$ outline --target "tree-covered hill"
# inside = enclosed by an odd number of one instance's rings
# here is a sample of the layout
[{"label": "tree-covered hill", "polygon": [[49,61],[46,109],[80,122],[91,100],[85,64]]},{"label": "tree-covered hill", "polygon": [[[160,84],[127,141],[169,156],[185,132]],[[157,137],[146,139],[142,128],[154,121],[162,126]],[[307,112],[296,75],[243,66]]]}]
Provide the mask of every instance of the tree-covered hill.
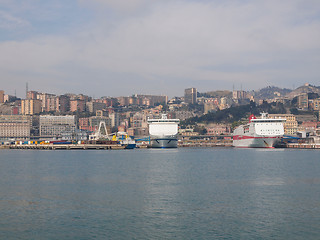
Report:
[{"label": "tree-covered hill", "polygon": [[232,92],[227,90],[219,90],[215,91],[211,91],[203,93],[198,93],[197,96],[200,97],[217,98],[226,97],[231,98],[232,96]]},{"label": "tree-covered hill", "polygon": [[261,112],[266,112],[271,114],[280,113],[286,113],[286,109],[284,108],[283,104],[279,103],[275,103],[269,104],[265,102],[261,105],[257,106],[254,102],[250,102],[250,104],[239,106],[233,107],[215,112],[212,112],[199,117],[193,117],[181,122],[181,126],[193,125],[197,123],[232,123],[248,117],[251,114],[255,114],[253,115],[259,116]]},{"label": "tree-covered hill", "polygon": [[284,88],[281,88],[273,86],[270,86],[263,88],[258,91],[255,92],[255,98],[260,99],[272,99],[276,97],[282,97],[292,92],[292,90]]}]

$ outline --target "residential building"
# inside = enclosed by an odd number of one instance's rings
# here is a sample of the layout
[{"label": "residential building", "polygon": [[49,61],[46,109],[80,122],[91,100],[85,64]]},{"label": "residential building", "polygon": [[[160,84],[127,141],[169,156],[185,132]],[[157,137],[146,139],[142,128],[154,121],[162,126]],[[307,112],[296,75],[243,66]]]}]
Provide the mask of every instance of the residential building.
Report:
[{"label": "residential building", "polygon": [[6,94],[4,96],[4,102],[13,102],[17,100],[17,97],[15,96],[10,95]]},{"label": "residential building", "polygon": [[91,101],[86,103],[86,108],[88,112],[94,113],[98,110],[102,110],[106,108],[107,107],[105,103],[101,102]]},{"label": "residential building", "polygon": [[47,112],[55,112],[57,108],[57,96],[51,96],[47,98],[46,111]]},{"label": "residential building", "polygon": [[71,100],[70,103],[70,111],[73,112],[81,112],[85,111],[85,102],[84,100],[76,99],[75,100]]},{"label": "residential building", "polygon": [[38,94],[40,94],[36,91],[28,91],[27,94],[27,99],[39,99]]},{"label": "residential building", "polygon": [[230,108],[231,104],[232,104],[231,102],[232,100],[226,97],[222,97],[221,99],[220,97],[220,102],[219,109],[221,110],[225,109]]},{"label": "residential building", "polygon": [[146,95],[136,94],[135,97],[138,98],[138,101],[140,105],[153,106],[155,106],[157,104],[164,104],[166,105],[168,101],[168,96],[162,95]]},{"label": "residential building", "polygon": [[197,103],[197,89],[195,88],[187,88],[189,89],[185,89],[184,98],[184,102],[187,103],[193,104]]},{"label": "residential building", "polygon": [[314,99],[313,102],[313,110],[315,111],[319,111],[320,109],[320,98],[316,98],[318,99]]},{"label": "residential building", "polygon": [[21,101],[21,114],[24,115],[28,115],[39,114],[41,111],[41,104],[42,106],[41,100],[35,99],[24,99],[22,100]]},{"label": "residential building", "polygon": [[300,127],[300,131],[301,129],[308,132],[315,132],[317,128],[317,127],[319,124],[319,122],[303,122]]},{"label": "residential building", "polygon": [[114,99],[107,97],[103,97],[100,99],[95,99],[96,103],[97,102],[105,103],[106,105],[106,107],[110,107],[112,106],[114,101],[118,101],[115,99]]},{"label": "residential building", "polygon": [[70,97],[66,95],[60,95],[60,96],[56,98],[56,112],[59,112],[64,113],[70,111]]},{"label": "residential building", "polygon": [[114,112],[109,114],[109,118],[111,119],[111,127],[118,127],[120,124],[120,117],[119,113]]},{"label": "residential building", "polygon": [[128,135],[138,137],[145,137],[149,135],[148,128],[135,128],[131,127],[133,128],[128,128],[127,131]]},{"label": "residential building", "polygon": [[294,135],[297,131],[298,125],[298,121],[296,120],[296,116],[292,114],[269,114],[268,116],[273,119],[282,118],[282,119],[286,119],[286,122],[284,124],[284,131],[285,135]]},{"label": "residential building", "polygon": [[306,93],[304,93],[298,96],[298,108],[302,110],[308,110],[308,94]]},{"label": "residential building", "polygon": [[100,116],[100,117],[104,116],[107,117],[108,115],[108,111],[106,110],[96,110],[96,116]]},{"label": "residential building", "polygon": [[131,127],[136,128],[147,128],[148,126],[147,120],[148,116],[147,114],[140,112],[138,112],[134,114],[131,120]]},{"label": "residential building", "polygon": [[86,130],[88,130],[89,124],[89,118],[87,117],[85,118],[79,118],[78,121],[78,125],[79,129]]},{"label": "residential building", "polygon": [[28,139],[30,138],[31,118],[30,116],[14,115],[0,115],[0,138],[5,140],[6,139],[12,139],[19,140]]},{"label": "residential building", "polygon": [[42,112],[46,112],[47,110],[47,105],[48,101],[47,99],[51,97],[52,97],[56,96],[54,94],[42,93],[38,93],[37,95],[37,99],[41,100],[42,102],[41,110]]},{"label": "residential building", "polygon": [[4,95],[5,95],[3,90],[0,90],[0,103],[4,103]]},{"label": "residential building", "polygon": [[117,99],[120,105],[123,106],[135,105],[148,106],[153,106],[157,104],[167,104],[168,98],[167,96],[157,95],[147,95],[135,94],[135,95],[128,97],[118,97]]},{"label": "residential building", "polygon": [[222,124],[211,124],[206,127],[207,133],[207,135],[216,135],[227,134],[231,133],[231,127],[230,125]]},{"label": "residential building", "polygon": [[91,116],[93,117],[89,117],[89,126],[92,127],[99,127],[100,122],[104,122],[106,126],[111,128],[112,126],[112,120],[108,117],[100,116],[102,117],[98,116]]}]

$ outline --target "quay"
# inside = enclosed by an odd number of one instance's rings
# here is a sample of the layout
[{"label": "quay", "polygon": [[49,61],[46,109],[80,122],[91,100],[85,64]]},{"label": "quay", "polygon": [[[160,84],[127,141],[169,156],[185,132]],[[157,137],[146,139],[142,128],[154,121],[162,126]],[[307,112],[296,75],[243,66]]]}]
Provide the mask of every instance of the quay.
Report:
[{"label": "quay", "polygon": [[177,145],[179,146],[177,147],[232,147],[232,143],[181,143]]},{"label": "quay", "polygon": [[[126,149],[126,145],[116,144],[20,144],[11,144],[7,145],[0,145],[0,149],[24,149],[45,150],[115,150]],[[178,147],[201,147],[205,148],[218,147],[232,147],[232,141],[204,142],[206,141],[200,142],[182,141],[178,143]],[[320,143],[287,143],[278,147],[280,148],[303,149],[320,149]],[[136,148],[150,148],[150,145],[140,145]]]},{"label": "quay", "polygon": [[178,141],[178,147],[232,147],[232,140],[203,140],[197,139],[195,140],[186,140]]},{"label": "quay", "polygon": [[2,145],[0,148],[3,149],[24,149],[45,150],[114,150],[125,149],[126,146],[117,144],[112,144],[108,145],[104,144],[26,144],[20,145],[16,144],[13,144],[9,145]]},{"label": "quay", "polygon": [[288,148],[303,149],[320,149],[320,144],[318,143],[289,143],[284,147]]}]

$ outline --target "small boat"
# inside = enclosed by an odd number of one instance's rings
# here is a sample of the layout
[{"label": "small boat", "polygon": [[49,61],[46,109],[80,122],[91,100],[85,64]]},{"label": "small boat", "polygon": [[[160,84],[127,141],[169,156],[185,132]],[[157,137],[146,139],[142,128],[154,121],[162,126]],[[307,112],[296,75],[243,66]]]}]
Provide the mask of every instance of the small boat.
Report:
[{"label": "small boat", "polygon": [[125,146],[125,149],[132,149],[136,148],[136,144],[135,140],[131,137],[125,132],[118,132],[117,134],[113,136],[113,140],[115,140],[119,141],[122,146]]}]

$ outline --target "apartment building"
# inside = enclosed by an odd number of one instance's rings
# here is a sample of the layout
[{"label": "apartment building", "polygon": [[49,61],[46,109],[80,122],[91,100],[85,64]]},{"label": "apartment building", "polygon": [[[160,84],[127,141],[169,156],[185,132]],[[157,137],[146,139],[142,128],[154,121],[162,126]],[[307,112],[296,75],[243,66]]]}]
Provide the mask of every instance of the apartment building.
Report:
[{"label": "apartment building", "polygon": [[21,101],[21,114],[24,115],[28,115],[39,114],[41,111],[41,106],[42,104],[41,100],[35,99],[24,99],[22,100]]},{"label": "apartment building", "polygon": [[291,114],[269,114],[268,116],[271,118],[275,119],[278,118],[286,119],[286,122],[284,124],[284,133],[287,135],[293,135],[297,132],[298,126],[298,122],[295,115]]},{"label": "apartment building", "polygon": [[195,88],[187,88],[189,89],[185,89],[184,98],[184,102],[186,103],[195,104],[197,101],[197,89]]}]

